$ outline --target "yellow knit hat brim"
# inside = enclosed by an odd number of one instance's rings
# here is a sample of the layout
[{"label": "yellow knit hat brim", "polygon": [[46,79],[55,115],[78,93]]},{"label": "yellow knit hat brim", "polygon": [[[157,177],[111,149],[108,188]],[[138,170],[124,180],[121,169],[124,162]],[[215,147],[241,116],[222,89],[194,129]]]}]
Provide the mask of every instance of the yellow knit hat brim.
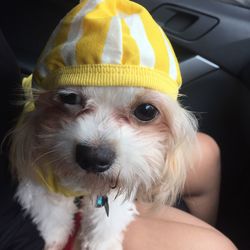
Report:
[{"label": "yellow knit hat brim", "polygon": [[[178,94],[178,88],[176,87],[177,83],[166,74],[162,72],[157,70],[139,66],[135,65],[125,65],[103,64],[88,64],[84,65],[80,65],[64,67],[52,72],[41,82],[38,84],[43,88],[49,90],[55,89],[61,86],[73,86],[96,87],[105,87],[109,86],[124,87],[140,87],[152,89],[165,93],[172,97],[174,99],[176,99]],[[178,82],[179,86],[180,86],[181,82]],[[36,82],[36,79],[33,80]]]}]

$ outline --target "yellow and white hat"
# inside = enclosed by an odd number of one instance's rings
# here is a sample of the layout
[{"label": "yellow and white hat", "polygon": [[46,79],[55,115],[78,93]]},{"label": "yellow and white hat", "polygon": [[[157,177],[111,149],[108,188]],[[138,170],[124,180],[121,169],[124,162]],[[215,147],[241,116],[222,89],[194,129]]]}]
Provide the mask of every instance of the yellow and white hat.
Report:
[{"label": "yellow and white hat", "polygon": [[146,9],[139,5],[128,0],[83,0],[61,20],[49,40],[38,62],[33,75],[33,84],[42,88],[50,90],[58,88],[60,86],[126,86],[150,88],[167,94],[175,99],[177,98],[179,88],[181,84],[181,77],[178,63],[175,54],[169,41],[162,30],[153,19]]}]

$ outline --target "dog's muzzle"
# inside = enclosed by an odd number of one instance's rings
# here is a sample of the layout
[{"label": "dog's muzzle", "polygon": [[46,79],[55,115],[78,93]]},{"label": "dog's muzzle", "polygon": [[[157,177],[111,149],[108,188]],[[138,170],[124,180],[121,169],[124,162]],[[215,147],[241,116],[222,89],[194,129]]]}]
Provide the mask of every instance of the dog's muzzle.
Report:
[{"label": "dog's muzzle", "polygon": [[99,172],[103,172],[109,169],[113,163],[115,159],[115,153],[109,146],[101,145],[97,147],[92,147],[88,145],[84,144],[77,144],[76,147],[76,153],[75,158],[76,156],[76,161],[80,166],[83,169],[89,172],[97,173]]}]

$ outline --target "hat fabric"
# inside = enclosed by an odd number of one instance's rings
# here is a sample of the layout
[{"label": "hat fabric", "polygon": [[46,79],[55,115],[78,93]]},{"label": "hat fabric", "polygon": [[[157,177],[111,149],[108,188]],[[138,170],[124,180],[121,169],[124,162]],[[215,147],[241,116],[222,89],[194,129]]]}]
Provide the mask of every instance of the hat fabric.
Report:
[{"label": "hat fabric", "polygon": [[181,77],[178,63],[171,45],[164,33],[145,8],[135,3],[128,0],[85,0],[80,2],[77,6],[64,17],[56,28],[49,40],[38,62],[33,75],[33,84],[42,88],[50,90],[63,86],[125,86],[149,88],[163,92],[176,99],[178,94],[178,90],[181,84]]}]

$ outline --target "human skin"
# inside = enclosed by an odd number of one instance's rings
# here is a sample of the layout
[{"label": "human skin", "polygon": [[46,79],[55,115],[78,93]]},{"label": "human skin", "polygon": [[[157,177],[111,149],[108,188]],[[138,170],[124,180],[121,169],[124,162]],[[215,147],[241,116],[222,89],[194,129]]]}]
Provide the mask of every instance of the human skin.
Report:
[{"label": "human skin", "polygon": [[198,219],[191,215],[171,207],[163,207],[155,211],[147,210],[148,204],[136,204],[140,214],[135,221],[130,224],[126,232],[123,244],[124,250],[136,250],[140,249],[147,250],[190,250],[235,250],[237,249],[229,239],[210,225]]},{"label": "human skin", "polygon": [[220,151],[219,147],[213,138],[203,133],[197,133],[197,139],[199,147],[199,152],[195,152],[194,159],[194,164],[188,171],[183,193],[182,197],[184,200],[191,214],[210,224],[214,226],[216,225],[217,215],[219,203],[220,181],[221,176],[220,173],[221,169],[220,162]]}]

